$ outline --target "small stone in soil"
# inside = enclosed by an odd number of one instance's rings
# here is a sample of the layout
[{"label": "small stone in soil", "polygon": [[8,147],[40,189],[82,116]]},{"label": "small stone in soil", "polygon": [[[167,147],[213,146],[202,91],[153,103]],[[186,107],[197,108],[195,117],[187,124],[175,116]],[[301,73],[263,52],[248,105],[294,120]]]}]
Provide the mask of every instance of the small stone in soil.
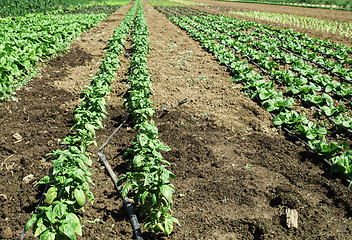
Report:
[{"label": "small stone in soil", "polygon": [[7,195],[3,194],[0,194],[0,201],[6,201],[8,199]]},{"label": "small stone in soil", "polygon": [[293,209],[286,209],[286,223],[288,228],[298,228],[298,214],[297,210]]},{"label": "small stone in soil", "polygon": [[32,180],[33,182],[34,176],[35,175],[31,174],[23,178],[23,182],[27,184],[31,182]]},{"label": "small stone in soil", "polygon": [[13,133],[13,138],[17,141],[21,141],[23,139],[21,135],[19,133],[15,133],[14,135]]}]

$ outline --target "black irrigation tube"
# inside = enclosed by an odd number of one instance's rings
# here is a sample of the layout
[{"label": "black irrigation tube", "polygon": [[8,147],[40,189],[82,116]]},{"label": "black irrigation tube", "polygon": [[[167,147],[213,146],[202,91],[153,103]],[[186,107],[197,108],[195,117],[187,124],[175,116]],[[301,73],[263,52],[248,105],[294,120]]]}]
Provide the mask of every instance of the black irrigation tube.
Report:
[{"label": "black irrigation tube", "polygon": [[[121,127],[125,124],[128,119],[130,115],[130,113],[129,112],[124,120],[109,137],[99,149],[98,151],[98,155],[100,159],[101,159],[111,178],[115,186],[115,187],[121,196],[122,196],[122,186],[118,184],[118,179],[116,175],[113,171],[105,156],[102,152],[104,148]],[[135,238],[138,240],[143,240],[142,234],[137,216],[136,215],[133,207],[128,197],[126,196],[123,200],[125,206],[129,217],[130,219],[134,234]]]},{"label": "black irrigation tube", "polygon": [[[324,163],[328,165],[330,168],[331,169],[333,165],[325,158],[320,155],[319,155],[318,151],[317,151],[309,146],[309,144],[300,137],[285,127],[279,128],[281,127],[277,127],[278,129],[282,129],[291,136],[293,137],[304,144],[304,145],[321,159],[322,159]],[[344,181],[350,186],[351,184],[351,180],[348,179],[340,173],[338,173],[339,177]],[[223,63],[227,68],[231,75],[232,69],[228,64],[224,63]],[[259,102],[261,102],[259,98],[255,96],[255,100]],[[167,16],[171,16],[172,15],[165,12],[162,12]],[[275,117],[275,114],[271,113],[270,113],[273,118]],[[155,9],[159,11],[159,8],[158,10],[156,6]],[[177,14],[174,15],[177,17]]]},{"label": "black irrigation tube", "polygon": [[[40,206],[44,199],[46,195],[47,191],[49,187],[49,183],[48,182],[45,186],[44,190],[38,203],[36,207],[37,208]],[[24,229],[18,239],[19,240],[25,239],[24,238],[26,232],[25,229]],[[40,212],[36,209],[33,213],[35,213],[33,214]],[[32,216],[31,219],[33,216],[32,214]]]}]

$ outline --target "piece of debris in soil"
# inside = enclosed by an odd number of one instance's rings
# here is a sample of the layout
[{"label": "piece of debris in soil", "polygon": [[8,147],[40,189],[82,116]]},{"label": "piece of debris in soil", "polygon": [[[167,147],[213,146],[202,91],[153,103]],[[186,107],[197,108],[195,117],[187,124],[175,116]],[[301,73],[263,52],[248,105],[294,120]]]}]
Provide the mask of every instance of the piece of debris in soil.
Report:
[{"label": "piece of debris in soil", "polygon": [[23,141],[22,140],[23,138],[22,137],[19,133],[15,133],[14,135],[13,133],[13,137],[16,141],[17,142]]},{"label": "piece of debris in soil", "polygon": [[298,212],[294,209],[286,209],[286,223],[288,228],[298,228]]},{"label": "piece of debris in soil", "polygon": [[23,182],[27,184],[34,180],[34,175],[32,174],[28,175],[27,176],[23,178]]}]

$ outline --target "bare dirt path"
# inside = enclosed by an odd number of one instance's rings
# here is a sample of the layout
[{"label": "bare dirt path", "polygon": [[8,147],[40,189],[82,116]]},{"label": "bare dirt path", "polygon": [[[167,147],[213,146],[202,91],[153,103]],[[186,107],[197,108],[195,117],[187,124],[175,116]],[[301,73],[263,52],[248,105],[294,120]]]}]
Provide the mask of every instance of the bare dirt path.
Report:
[{"label": "bare dirt path", "polygon": [[[15,239],[21,232],[26,222],[30,217],[42,191],[41,187],[34,187],[34,183],[44,176],[48,174],[50,164],[42,161],[45,155],[60,147],[58,143],[61,137],[66,135],[73,123],[73,110],[79,105],[79,91],[83,90],[84,85],[89,84],[89,78],[95,74],[99,66],[99,61],[104,55],[104,49],[107,45],[107,41],[112,35],[113,31],[118,25],[131,5],[128,4],[86,33],[82,33],[79,38],[71,44],[70,50],[51,60],[41,68],[38,76],[33,79],[31,83],[19,90],[17,96],[18,100],[4,103],[0,107],[0,123],[1,129],[0,142],[0,239]],[[31,176],[28,182],[22,180],[25,176]]]}]

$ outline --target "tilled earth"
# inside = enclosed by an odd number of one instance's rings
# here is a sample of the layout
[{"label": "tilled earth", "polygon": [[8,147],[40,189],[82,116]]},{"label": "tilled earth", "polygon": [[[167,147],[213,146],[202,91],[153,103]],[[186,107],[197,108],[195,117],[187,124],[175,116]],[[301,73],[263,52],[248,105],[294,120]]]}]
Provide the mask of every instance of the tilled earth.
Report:
[{"label": "tilled earth", "polygon": [[[183,31],[175,26],[163,15],[155,10],[148,2],[143,1],[151,48],[148,60],[149,71],[153,77],[155,120],[159,129],[161,141],[172,149],[163,155],[171,164],[170,168],[176,175],[173,215],[179,219],[181,226],[175,226],[174,232],[169,237],[152,235],[144,230],[144,239],[350,239],[352,235],[351,193],[339,178],[329,177],[329,171],[322,162],[299,143],[286,136],[272,125],[270,115],[248,97],[240,92],[241,85],[232,84],[226,68],[218,64],[217,59],[203,49]],[[41,67],[39,76],[26,86],[18,90],[17,101],[3,103],[0,107],[0,122],[1,126],[0,143],[0,239],[17,239],[37,203],[43,190],[42,186],[33,186],[39,179],[48,173],[51,164],[44,161],[45,155],[59,148],[59,139],[68,134],[73,122],[73,111],[79,104],[79,93],[96,72],[108,41],[132,3],[122,8],[71,44],[70,50]],[[84,226],[82,239],[132,239],[132,230],[121,200],[98,157],[93,157],[94,161],[92,168],[94,185],[92,189],[96,200],[93,206],[86,204],[85,213],[81,215]],[[127,89],[126,81],[128,72],[129,60],[128,55],[120,55],[121,64],[108,101],[109,116],[105,123],[106,128],[98,132],[97,139],[99,147],[123,120],[128,112],[121,106]],[[126,171],[128,161],[121,157],[136,133],[127,122],[103,151],[118,177]],[[298,213],[298,228],[287,228],[285,209],[295,209]],[[171,107],[186,98],[186,103],[166,113],[162,109]],[[230,4],[206,0],[206,2],[219,5]],[[26,239],[35,239],[29,230]],[[127,54],[131,48],[129,42],[126,47]],[[92,153],[96,153],[97,149],[91,148]],[[252,4],[245,4],[249,9]]]}]

